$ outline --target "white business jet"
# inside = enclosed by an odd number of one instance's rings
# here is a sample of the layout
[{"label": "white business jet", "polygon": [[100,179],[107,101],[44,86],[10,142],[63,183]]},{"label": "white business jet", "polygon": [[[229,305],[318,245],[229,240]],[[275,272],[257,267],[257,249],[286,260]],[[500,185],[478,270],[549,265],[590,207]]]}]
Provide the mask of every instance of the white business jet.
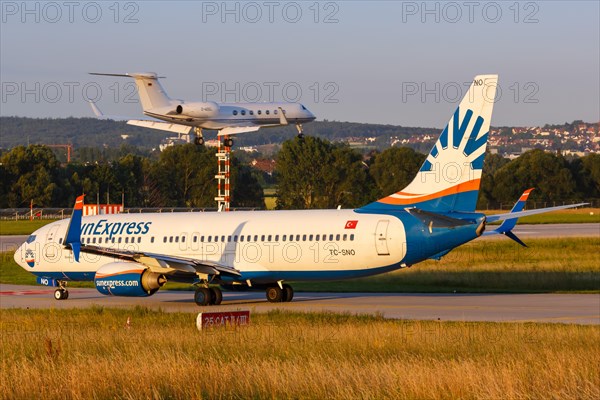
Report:
[{"label": "white business jet", "polygon": [[[204,144],[203,129],[218,131],[218,137],[223,139],[223,144],[229,148],[234,144],[231,136],[243,133],[254,132],[263,127],[275,127],[295,124],[297,128],[299,137],[303,139],[302,124],[313,121],[317,118],[303,105],[299,103],[279,102],[257,103],[218,103],[210,101],[187,101],[169,98],[159,81],[159,76],[152,72],[119,74],[89,73],[93,75],[127,77],[134,78],[144,113],[149,119],[128,119],[127,124],[189,135],[194,131],[194,142],[198,145]],[[90,103],[93,111],[98,118],[105,119],[124,119],[122,118],[104,116],[94,103]]]}]

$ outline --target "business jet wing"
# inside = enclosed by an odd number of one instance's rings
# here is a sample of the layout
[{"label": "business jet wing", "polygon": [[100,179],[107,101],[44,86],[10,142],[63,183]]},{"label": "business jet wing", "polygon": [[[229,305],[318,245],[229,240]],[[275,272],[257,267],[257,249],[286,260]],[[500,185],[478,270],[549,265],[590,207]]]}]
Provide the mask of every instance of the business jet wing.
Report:
[{"label": "business jet wing", "polygon": [[219,137],[224,136],[229,136],[238,134],[242,133],[253,132],[257,131],[262,127],[260,126],[238,126],[234,127],[229,127],[223,128],[218,131],[218,135]]},{"label": "business jet wing", "polygon": [[105,115],[94,102],[89,102],[91,108],[97,119],[102,120],[127,121],[127,124],[135,126],[166,131],[182,134],[188,134],[192,130],[190,126],[183,125],[165,122],[152,118],[144,118],[134,119],[123,116]]},{"label": "business jet wing", "polygon": [[172,123],[162,122],[157,120],[151,119],[132,119],[127,121],[127,124],[142,127],[159,130],[167,131],[171,132],[184,134],[188,134],[192,128],[192,127],[184,125]]}]

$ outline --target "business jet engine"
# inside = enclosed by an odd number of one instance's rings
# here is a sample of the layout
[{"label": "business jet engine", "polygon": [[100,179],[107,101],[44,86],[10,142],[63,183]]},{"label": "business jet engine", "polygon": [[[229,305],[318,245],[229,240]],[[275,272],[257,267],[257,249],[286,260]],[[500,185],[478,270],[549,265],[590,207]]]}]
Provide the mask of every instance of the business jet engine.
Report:
[{"label": "business jet engine", "polygon": [[217,117],[219,110],[219,105],[214,102],[192,102],[188,103],[183,103],[176,106],[175,111],[176,115],[186,116],[194,118],[208,118]]},{"label": "business jet engine", "polygon": [[101,294],[118,296],[145,297],[153,294],[166,283],[166,279],[164,275],[153,272],[143,265],[138,263],[128,262],[116,262],[103,265],[95,274],[94,283],[96,288]]}]

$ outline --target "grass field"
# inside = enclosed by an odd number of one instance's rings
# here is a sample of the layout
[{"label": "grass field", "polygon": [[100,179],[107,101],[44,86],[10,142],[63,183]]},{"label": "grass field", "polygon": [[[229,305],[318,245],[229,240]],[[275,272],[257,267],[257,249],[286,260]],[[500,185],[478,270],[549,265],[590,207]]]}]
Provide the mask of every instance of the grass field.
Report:
[{"label": "grass field", "polygon": [[31,221],[27,220],[20,220],[16,221],[12,220],[2,220],[0,223],[0,235],[28,235],[43,226],[47,224],[56,221],[54,220],[35,220]]},{"label": "grass field", "polygon": [[[523,248],[509,240],[485,241],[476,241],[454,250],[440,261],[427,261],[406,269],[367,278],[332,282],[298,283],[294,284],[294,288],[299,291],[370,292],[568,292],[600,292],[600,240],[593,238],[565,238],[563,239],[543,239],[527,240],[529,248]],[[0,283],[35,284],[35,277],[20,267],[14,262],[12,253],[2,253],[0,265]],[[167,283],[164,289],[189,289],[190,285]],[[73,287],[93,287],[91,283],[74,283]]]},{"label": "grass field", "polygon": [[250,398],[365,399],[388,398],[437,399],[528,399],[559,398],[600,399],[600,331],[598,326],[550,324],[490,323],[385,320],[377,316],[283,313],[253,314],[251,326],[198,332],[194,314],[166,313],[139,308],[127,310],[97,308],[66,310],[0,310],[2,398],[71,399],[146,398],[162,399],[221,398],[246,399]]}]

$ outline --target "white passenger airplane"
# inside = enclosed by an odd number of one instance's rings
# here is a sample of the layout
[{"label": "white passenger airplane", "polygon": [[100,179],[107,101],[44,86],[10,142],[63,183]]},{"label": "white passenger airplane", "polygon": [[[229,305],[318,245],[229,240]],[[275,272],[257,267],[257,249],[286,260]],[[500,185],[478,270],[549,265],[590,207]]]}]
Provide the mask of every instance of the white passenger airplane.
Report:
[{"label": "white passenger airplane", "polygon": [[491,233],[516,238],[511,231],[518,217],[577,206],[581,204],[523,211],[525,193],[511,213],[488,216],[475,212],[497,81],[497,75],[482,75],[475,78],[468,92],[451,118],[413,181],[404,189],[358,209],[213,213],[205,212],[101,215],[82,218],[83,195],[77,199],[71,219],[51,223],[37,230],[15,253],[15,261],[26,270],[36,275],[39,283],[58,287],[54,296],[58,300],[68,298],[67,281],[93,281],[98,291],[106,295],[127,296],[151,296],[168,281],[188,282],[197,286],[194,298],[198,305],[220,304],[223,296],[219,287],[266,290],[266,298],[271,302],[292,301],[293,289],[287,282],[296,281],[336,280],[374,275],[410,266],[428,259],[438,259],[457,247],[483,235],[487,222],[506,221]]},{"label": "white passenger airplane", "polygon": [[[286,102],[266,103],[218,103],[210,101],[201,102],[197,101],[190,102],[169,98],[159,81],[158,74],[151,72],[121,74],[89,73],[93,75],[127,77],[134,78],[144,113],[150,119],[129,119],[128,124],[189,135],[193,127],[195,135],[194,142],[199,145],[204,144],[203,129],[218,131],[218,137],[223,137],[225,146],[230,147],[234,144],[231,136],[238,134],[257,131],[262,127],[274,127],[295,124],[297,128],[299,138],[303,137],[302,124],[314,121],[316,117],[303,104]],[[125,119],[120,117],[115,118],[104,116],[95,104],[91,103],[92,109],[97,117],[103,119]]]}]

